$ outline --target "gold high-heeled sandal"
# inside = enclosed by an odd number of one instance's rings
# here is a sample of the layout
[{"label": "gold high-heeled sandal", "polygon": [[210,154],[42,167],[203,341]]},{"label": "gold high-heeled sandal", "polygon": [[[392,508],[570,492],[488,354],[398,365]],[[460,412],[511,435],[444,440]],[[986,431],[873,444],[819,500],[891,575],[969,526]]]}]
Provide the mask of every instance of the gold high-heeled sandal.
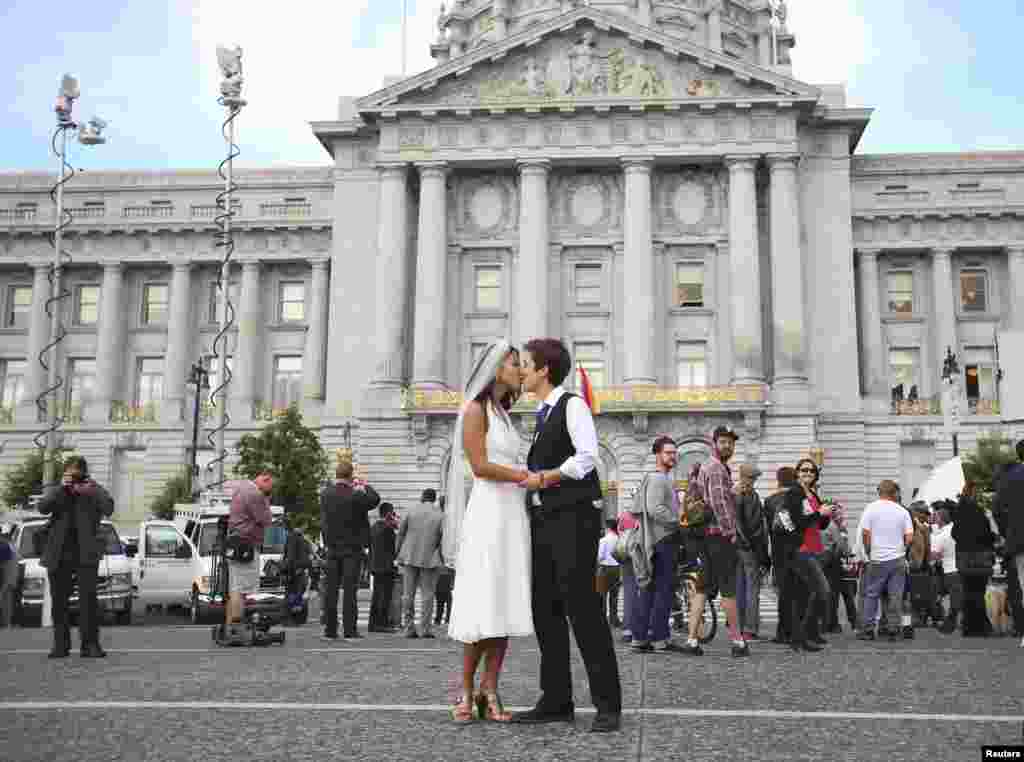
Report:
[{"label": "gold high-heeled sandal", "polygon": [[469,695],[463,695],[460,701],[454,705],[451,711],[451,715],[454,722],[458,724],[463,724],[471,722],[475,719],[474,708],[475,710],[475,701],[473,696]]},{"label": "gold high-heeled sandal", "polygon": [[478,693],[475,700],[479,719],[496,722],[510,722],[512,718],[512,713],[505,710],[503,706],[500,698],[496,692],[485,693]]}]

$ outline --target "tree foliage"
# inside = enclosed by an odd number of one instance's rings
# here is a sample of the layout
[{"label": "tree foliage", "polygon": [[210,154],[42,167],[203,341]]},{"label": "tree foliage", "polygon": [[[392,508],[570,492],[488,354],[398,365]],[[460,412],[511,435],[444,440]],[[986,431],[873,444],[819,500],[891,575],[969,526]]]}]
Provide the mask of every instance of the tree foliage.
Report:
[{"label": "tree foliage", "polygon": [[965,478],[976,482],[979,493],[988,493],[993,491],[995,478],[1000,469],[1016,462],[1016,457],[1009,440],[1003,438],[998,435],[990,435],[985,437],[979,437],[975,451],[964,456],[962,460]]},{"label": "tree foliage", "polygon": [[319,534],[319,492],[322,484],[327,477],[328,459],[316,433],[303,424],[301,414],[296,405],[292,405],[284,413],[257,433],[243,436],[237,446],[240,457],[234,472],[243,478],[254,478],[264,469],[268,469],[275,475],[271,503],[283,506],[291,522],[310,537]]},{"label": "tree foliage", "polygon": [[[23,509],[28,507],[29,498],[42,492],[44,473],[44,455],[42,450],[34,449],[23,462],[8,471],[0,488],[0,499],[10,509]],[[60,454],[54,452],[51,456],[51,461],[60,464],[62,460]],[[60,470],[59,464],[57,470],[58,474]]]},{"label": "tree foliage", "polygon": [[150,511],[156,518],[168,520],[173,519],[175,503],[192,503],[191,482],[188,469],[183,469],[176,473],[165,483],[162,492],[150,503]]}]

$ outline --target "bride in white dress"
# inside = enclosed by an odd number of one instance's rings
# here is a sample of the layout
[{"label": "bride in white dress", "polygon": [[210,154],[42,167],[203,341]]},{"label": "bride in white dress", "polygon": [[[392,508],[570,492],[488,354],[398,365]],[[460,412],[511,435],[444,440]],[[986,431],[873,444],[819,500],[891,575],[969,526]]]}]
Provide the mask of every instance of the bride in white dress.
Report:
[{"label": "bride in white dress", "polygon": [[[505,711],[497,694],[498,680],[510,636],[532,636],[530,528],[521,486],[529,476],[525,468],[515,465],[521,442],[508,413],[521,391],[519,352],[504,341],[490,345],[478,360],[465,387],[465,401],[455,427],[447,494],[444,558],[455,559],[456,571],[449,636],[464,643],[462,696],[451,712],[456,722],[467,722],[477,718],[504,722],[511,719],[511,713]],[[467,504],[463,453],[473,473],[472,490]],[[481,657],[486,660],[479,693],[475,692],[474,679]]]}]

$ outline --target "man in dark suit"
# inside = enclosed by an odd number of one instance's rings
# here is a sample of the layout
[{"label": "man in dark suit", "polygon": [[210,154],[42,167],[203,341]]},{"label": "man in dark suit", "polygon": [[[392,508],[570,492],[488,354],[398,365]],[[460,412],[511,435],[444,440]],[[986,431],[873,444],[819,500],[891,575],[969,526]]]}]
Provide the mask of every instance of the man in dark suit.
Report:
[{"label": "man in dark suit", "polygon": [[65,461],[62,482],[47,489],[38,506],[40,513],[52,515],[46,545],[39,563],[47,569],[52,600],[53,644],[49,658],[65,658],[70,652],[71,641],[68,623],[68,603],[73,583],[77,580],[79,599],[79,627],[82,657],[97,658],[107,655],[99,643],[99,614],[96,588],[99,563],[105,552],[105,543],[100,531],[101,518],[112,516],[115,504],[108,492],[89,477],[86,458],[74,454]]},{"label": "man in dark suit", "polygon": [[580,397],[568,393],[560,386],[571,370],[571,359],[565,345],[557,339],[533,339],[526,344],[522,364],[523,387],[543,402],[537,412],[537,429],[528,455],[527,508],[531,515],[532,585],[532,613],[541,656],[540,672],[542,696],[532,710],[512,716],[514,722],[533,724],[574,720],[569,644],[569,622],[586,667],[591,695],[598,711],[591,732],[618,731],[621,723],[621,687],[611,632],[594,584],[594,568],[602,526],[602,513],[594,505],[602,496],[596,469],[597,437],[590,409]]},{"label": "man in dark suit", "polygon": [[388,502],[382,502],[378,509],[380,518],[371,526],[370,568],[373,579],[373,592],[371,602],[368,632],[392,632],[388,622],[392,595],[395,583],[396,531],[398,524],[394,506]]},{"label": "man in dark suit", "polygon": [[[1004,552],[1007,564],[1016,570],[1016,581],[1021,594],[1024,595],[1024,440],[1019,440],[1015,447],[1018,463],[1010,465],[1003,471],[998,480],[993,512],[1001,524],[1000,528],[1005,538]],[[1024,648],[1024,623],[1018,619],[1019,609],[1014,605],[1015,629],[1022,634],[1021,647]]]},{"label": "man in dark suit", "polygon": [[320,497],[321,530],[327,555],[327,579],[324,604],[325,626],[324,638],[336,641],[338,620],[337,605],[339,586],[343,589],[342,618],[345,638],[362,638],[357,629],[357,591],[364,549],[368,547],[370,540],[369,512],[378,506],[380,499],[375,490],[366,484],[353,480],[354,468],[350,460],[340,460],[336,469],[336,482],[323,490]]}]

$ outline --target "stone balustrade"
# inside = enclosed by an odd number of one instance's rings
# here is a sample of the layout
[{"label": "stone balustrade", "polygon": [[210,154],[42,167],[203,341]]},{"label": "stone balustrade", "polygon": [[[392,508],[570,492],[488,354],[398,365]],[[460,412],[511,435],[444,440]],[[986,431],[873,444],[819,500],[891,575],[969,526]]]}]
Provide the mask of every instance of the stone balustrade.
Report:
[{"label": "stone balustrade", "polygon": [[276,419],[281,417],[289,410],[288,406],[281,407],[275,406],[271,403],[262,401],[258,401],[253,404],[252,413],[253,419],[258,422],[272,422]]},{"label": "stone balustrade", "polygon": [[261,216],[287,218],[307,218],[312,216],[312,204],[307,202],[301,203],[264,203],[259,206]]},{"label": "stone balustrade", "polygon": [[159,419],[159,405],[155,402],[140,404],[127,403],[120,401],[111,402],[109,421],[115,424],[130,424],[157,423]]},{"label": "stone balustrade", "polygon": [[[930,398],[915,400],[895,400],[891,402],[890,411],[892,415],[907,416],[936,416],[943,415],[941,397],[936,396]],[[968,399],[967,404],[967,414],[972,415],[1000,415],[1000,405],[998,400],[980,399]]]},{"label": "stone balustrade", "polygon": [[127,219],[148,218],[173,218],[175,210],[174,205],[153,205],[125,206],[122,210],[122,217]]}]

